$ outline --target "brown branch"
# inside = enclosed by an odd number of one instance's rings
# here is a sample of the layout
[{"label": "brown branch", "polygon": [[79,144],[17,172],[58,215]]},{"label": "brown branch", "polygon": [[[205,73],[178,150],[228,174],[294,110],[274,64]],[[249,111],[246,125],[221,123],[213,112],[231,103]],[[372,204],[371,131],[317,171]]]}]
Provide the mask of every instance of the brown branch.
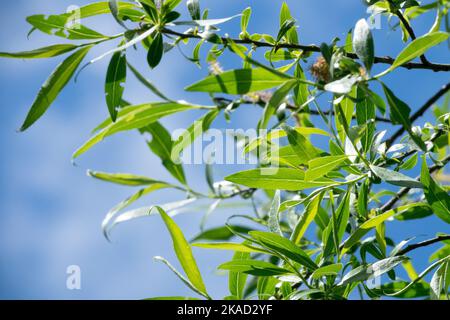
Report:
[{"label": "brown branch", "polygon": [[[417,38],[416,37],[415,33],[410,24],[399,9],[397,9],[394,13],[399,19],[408,33],[412,40],[414,40]],[[420,59],[424,65],[427,65],[431,63],[427,60],[427,59],[424,54],[420,56]],[[396,6],[395,5],[392,1],[393,0],[388,0],[388,1],[392,6]]]},{"label": "brown branch", "polygon": [[[410,120],[411,124],[414,122],[421,116],[432,106],[444,95],[450,90],[450,83],[447,83],[420,108],[410,117]],[[386,141],[387,147],[391,146],[395,141],[398,138],[405,132],[405,127],[403,126],[399,129]]]},{"label": "brown branch", "polygon": [[[225,43],[230,40],[236,43],[241,44],[251,45],[257,47],[262,47],[273,48],[276,46],[277,48],[292,49],[302,50],[306,52],[321,52],[320,47],[316,45],[306,45],[281,43],[276,45],[264,42],[251,40],[252,39],[231,39],[224,37],[219,38]],[[400,66],[407,69],[424,69],[431,70],[437,72],[450,72],[450,64],[426,63],[427,64],[422,63],[409,62]],[[161,32],[165,34],[179,37],[183,39],[203,39],[200,35],[188,33],[181,33],[170,29],[164,28]],[[394,63],[395,59],[391,57],[387,56],[382,57],[378,56],[374,60],[375,63],[387,64],[391,65]],[[347,53],[346,56],[353,59],[357,59],[356,54],[351,53]]]},{"label": "brown branch", "polygon": [[[396,203],[412,189],[408,187],[404,187],[384,205],[381,208],[381,212],[383,213],[393,208]],[[439,170],[445,166],[449,161],[450,163],[450,155],[449,155],[441,161],[441,164],[436,164],[429,168],[429,170],[430,174],[435,172]],[[416,179],[417,180],[421,179],[419,175]]]},{"label": "brown branch", "polygon": [[[318,111],[314,110],[305,110],[307,109],[298,110],[298,107],[292,104],[288,103],[286,103],[286,108],[297,113],[302,114],[308,114],[316,116],[319,116],[320,114]],[[254,104],[263,107],[265,106],[266,102],[261,99],[257,101],[248,100],[246,99],[241,99],[240,102],[242,104]],[[218,97],[213,100],[220,103],[224,103],[228,104],[233,102],[233,100],[226,98],[222,97]],[[378,122],[391,123],[390,119],[385,118],[377,116],[376,116],[374,120]],[[331,111],[327,110],[321,112],[325,115],[329,115],[330,114],[335,115],[334,111]],[[354,114],[353,118],[357,117]]]},{"label": "brown branch", "polygon": [[410,245],[399,251],[396,255],[397,256],[405,255],[405,254],[418,248],[425,247],[431,245],[435,243],[440,242],[447,240],[450,240],[450,235],[441,235],[443,236],[438,236],[434,238],[430,239],[414,244]]}]

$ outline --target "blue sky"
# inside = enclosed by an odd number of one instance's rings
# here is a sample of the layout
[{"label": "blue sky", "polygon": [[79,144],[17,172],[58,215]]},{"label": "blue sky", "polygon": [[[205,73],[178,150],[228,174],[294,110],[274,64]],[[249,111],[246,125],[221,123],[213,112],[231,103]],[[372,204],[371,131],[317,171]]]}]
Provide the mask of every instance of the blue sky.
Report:
[{"label": "blue sky", "polygon": [[[160,219],[155,217],[123,224],[113,232],[113,243],[108,243],[101,233],[100,222],[111,207],[131,194],[133,190],[96,181],[86,176],[86,169],[143,174],[153,178],[172,181],[159,162],[148,150],[143,139],[133,132],[118,135],[106,140],[77,161],[77,167],[70,163],[71,154],[88,136],[91,129],[107,116],[103,90],[107,59],[87,68],[80,76],[77,83],[71,82],[43,118],[26,133],[17,132],[40,86],[61,58],[30,61],[0,59],[0,124],[0,141],[2,149],[0,163],[0,298],[13,299],[136,299],[160,295],[181,295],[190,293],[165,266],[152,261],[152,256],[161,255],[176,263],[169,238]],[[366,17],[365,7],[358,1],[287,1],[298,23],[301,43],[329,42],[335,36],[343,37],[359,18]],[[30,28],[25,20],[26,16],[41,13],[62,13],[72,4],[82,5],[90,2],[79,0],[49,0],[33,1],[18,0],[5,2],[0,13],[0,51],[17,51],[31,49],[63,41],[36,32],[28,40],[26,36]],[[150,71],[146,64],[144,52],[130,52],[129,59],[163,91],[178,99],[208,103],[207,95],[183,93],[183,88],[207,74],[206,68],[200,69],[183,59],[176,49],[165,56],[163,62],[156,70]],[[220,1],[201,1],[203,7],[210,7],[210,17],[218,18],[239,13],[248,6],[254,7],[249,31],[276,34],[281,1],[266,0],[242,1],[238,0]],[[401,69],[395,74],[384,79],[413,109],[417,108],[443,84],[448,81],[448,75],[419,70],[410,72]],[[217,274],[215,267],[229,257],[223,253],[195,250],[195,254],[204,274],[207,287],[217,299],[227,294],[227,277]],[[388,230],[394,230],[396,240],[419,234],[431,236],[438,231],[448,231],[448,227],[430,217],[425,223],[393,223]],[[378,55],[396,55],[403,46],[399,32],[389,31],[387,22],[383,18],[382,29],[374,31]],[[130,76],[126,88],[125,97],[134,103],[158,100]],[[232,126],[245,128],[255,125],[259,109],[245,105],[234,117]],[[202,209],[178,216],[176,220],[189,237],[197,232]],[[111,16],[89,19],[86,24],[104,33],[111,34],[121,31]],[[71,291],[66,288],[66,268],[70,265],[80,265],[82,273],[82,289]],[[148,205],[181,199],[184,195],[161,191],[136,204]],[[163,122],[170,129],[188,126],[199,114],[191,114],[171,117]],[[203,170],[199,165],[186,168],[190,183],[204,187]],[[445,45],[428,53],[430,60],[447,62],[448,50]],[[435,17],[427,16],[413,23],[418,34],[426,32]],[[233,36],[239,34],[239,20],[235,20],[223,27]],[[426,266],[426,254],[432,249],[425,249],[418,256],[418,270]],[[93,50],[89,57],[95,57],[116,44],[112,43]],[[225,58],[222,62],[224,68],[237,67],[236,60]],[[217,178],[237,168],[217,167]],[[222,223],[225,217],[218,213],[211,220],[210,225]],[[215,126],[223,128],[228,125],[221,119]]]}]

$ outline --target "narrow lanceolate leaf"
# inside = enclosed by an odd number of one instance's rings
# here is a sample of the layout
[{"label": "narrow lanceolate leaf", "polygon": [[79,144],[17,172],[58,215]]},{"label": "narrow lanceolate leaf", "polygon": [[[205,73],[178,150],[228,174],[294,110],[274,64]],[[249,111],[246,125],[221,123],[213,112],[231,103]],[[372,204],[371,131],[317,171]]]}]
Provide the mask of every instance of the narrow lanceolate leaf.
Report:
[{"label": "narrow lanceolate leaf", "polygon": [[169,172],[170,174],[180,182],[185,185],[186,183],[186,179],[183,167],[181,163],[175,162],[172,159],[171,155],[173,148],[173,142],[170,134],[165,127],[158,122],[154,122],[140,129],[141,133],[150,133],[152,137],[151,141],[147,142],[152,152],[160,158],[163,165]]},{"label": "narrow lanceolate leaf", "polygon": [[294,129],[284,124],[283,129],[286,133],[290,144],[295,153],[301,158],[304,158],[310,160],[314,158],[317,154],[317,151],[310,141],[305,138],[304,136]]},{"label": "narrow lanceolate leaf", "polygon": [[210,243],[194,243],[193,246],[196,247],[206,249],[222,250],[239,252],[252,253],[262,253],[266,254],[270,253],[261,248],[256,247],[248,244],[243,243],[243,244],[227,242],[212,242]]},{"label": "narrow lanceolate leaf", "polygon": [[360,225],[350,236],[344,243],[341,251],[341,255],[348,251],[353,245],[357,244],[359,240],[371,230],[375,228],[382,223],[388,219],[395,216],[395,215],[400,214],[413,207],[425,206],[423,203],[413,203],[411,204],[403,205],[374,217]]},{"label": "narrow lanceolate leaf", "polygon": [[182,151],[192,144],[198,138],[207,131],[208,131],[212,123],[216,118],[219,114],[220,111],[218,109],[214,109],[203,116],[199,119],[194,122],[190,127],[186,129],[182,135],[174,142],[171,154],[171,159],[176,162],[180,161],[180,155]]},{"label": "narrow lanceolate leaf", "polygon": [[416,135],[412,130],[410,118],[409,118],[411,110],[407,104],[395,96],[393,92],[385,85],[382,83],[383,88],[390,108],[390,119],[393,124],[398,124],[402,125],[409,134],[412,139],[422,150],[426,151],[426,147],[421,138]]},{"label": "narrow lanceolate leaf", "polygon": [[406,187],[411,188],[423,188],[423,184],[418,181],[401,173],[380,167],[372,165],[370,167],[373,172],[381,179],[386,182],[394,185]]},{"label": "narrow lanceolate leaf", "polygon": [[114,18],[118,24],[122,26],[123,28],[127,29],[126,25],[124,23],[120,18],[119,13],[119,1],[117,0],[109,0],[108,3],[111,13]]},{"label": "narrow lanceolate leaf", "polygon": [[111,173],[92,171],[90,170],[87,172],[88,176],[104,181],[122,185],[133,186],[142,186],[160,182],[160,181],[155,180],[147,177],[130,174],[124,173]]},{"label": "narrow lanceolate leaf", "polygon": [[98,32],[84,26],[78,23],[78,24],[72,26],[68,25],[69,20],[67,15],[46,15],[40,14],[27,17],[27,22],[31,24],[33,28],[41,31],[50,35],[54,35],[56,36],[73,40],[88,39],[104,39],[108,37]]},{"label": "narrow lanceolate leaf", "polygon": [[147,59],[149,65],[152,69],[156,67],[160,62],[162,58],[164,51],[164,47],[163,38],[161,34],[162,33],[158,33],[153,40],[149,48]]},{"label": "narrow lanceolate leaf", "polygon": [[176,113],[193,109],[198,109],[202,107],[186,104],[166,102],[168,103],[150,103],[139,105],[126,107],[120,110],[116,122],[109,123],[105,121],[102,129],[97,132],[84,144],[74,153],[73,158],[74,159],[80,156],[105,138],[119,132],[142,128],[158,120],[163,117]]},{"label": "narrow lanceolate leaf", "polygon": [[353,49],[357,56],[363,63],[368,71],[370,72],[374,62],[374,44],[373,37],[371,32],[370,27],[365,19],[360,19],[357,23],[354,30],[353,41]]},{"label": "narrow lanceolate leaf", "polygon": [[350,213],[350,198],[351,192],[350,187],[349,189],[339,204],[335,212],[332,212],[332,216],[327,227],[324,231],[322,236],[324,244],[323,255],[324,257],[328,257],[333,251],[339,250],[339,244],[344,235],[347,226],[349,221]]},{"label": "narrow lanceolate leaf", "polygon": [[430,175],[425,159],[423,159],[421,174],[421,181],[423,185],[424,191],[425,196],[433,211],[440,219],[450,224],[450,195],[441,187],[434,181]]},{"label": "narrow lanceolate leaf", "polygon": [[180,279],[185,285],[198,294],[207,297],[205,298],[209,298],[205,293],[197,289],[193,283],[188,279],[187,279],[174,267],[169,263],[169,261],[162,257],[157,256],[153,258],[155,261],[159,261],[163,263]]},{"label": "narrow lanceolate leaf", "polygon": [[117,110],[121,105],[124,89],[123,85],[126,79],[126,59],[125,52],[117,52],[112,56],[107,72],[105,86],[105,90],[106,100],[109,112],[112,120],[116,122],[117,114]]},{"label": "narrow lanceolate leaf", "polygon": [[46,111],[57,97],[61,90],[65,87],[72,77],[85,56],[92,47],[93,46],[87,46],[80,49],[70,56],[57,66],[57,67],[43,85],[40,90],[23,124],[20,131],[24,131],[37,121]]},{"label": "narrow lanceolate leaf", "polygon": [[408,45],[397,57],[392,65],[389,70],[392,70],[420,56],[426,52],[426,51],[444,41],[448,39],[449,35],[447,32],[433,32],[417,38]]},{"label": "narrow lanceolate leaf", "polygon": [[259,188],[271,190],[277,190],[275,189],[295,191],[324,186],[334,184],[335,182],[329,179],[318,179],[315,181],[305,181],[304,176],[304,172],[298,169],[284,168],[261,168],[238,172],[225,178],[225,180],[253,188]]},{"label": "narrow lanceolate leaf", "polygon": [[[157,213],[156,206],[143,207],[127,211],[119,214],[120,210],[121,211],[140,198],[145,195],[163,188],[174,187],[165,183],[157,183],[140,190],[136,193],[119,204],[109,211],[102,223],[103,232],[106,238],[109,239],[111,231],[119,224],[136,219],[144,217],[152,216]],[[164,211],[173,216],[182,212],[183,208],[191,204],[197,200],[195,197],[183,200],[165,204],[160,206]]]},{"label": "narrow lanceolate leaf", "polygon": [[249,259],[247,260],[234,260],[223,264],[218,267],[220,269],[246,273],[251,275],[260,276],[268,276],[288,274],[293,272],[277,266],[271,263],[263,261]]},{"label": "narrow lanceolate leaf", "polygon": [[280,190],[276,190],[270,209],[268,215],[268,226],[270,231],[274,233],[277,233],[282,235],[282,231],[281,231],[279,218],[280,200]]},{"label": "narrow lanceolate leaf", "polygon": [[342,264],[340,263],[336,263],[338,264],[332,264],[325,266],[321,267],[314,271],[312,275],[311,275],[313,279],[319,279],[325,276],[334,276],[338,275],[338,274],[342,268]]},{"label": "narrow lanceolate leaf", "polygon": [[25,59],[29,59],[48,58],[58,56],[76,49],[80,46],[69,44],[60,44],[44,47],[29,51],[18,52],[12,53],[4,52],[0,52],[0,57],[10,58]]},{"label": "narrow lanceolate leaf", "polygon": [[[229,273],[229,288],[230,294],[238,299],[243,299],[244,297],[244,290],[245,288],[248,275],[244,273],[231,271]],[[250,258],[250,253],[236,252],[233,256],[233,257],[232,261],[243,260],[251,259]]]},{"label": "narrow lanceolate leaf", "polygon": [[109,210],[102,222],[102,227],[103,233],[106,239],[110,240],[110,232],[114,226],[118,223],[117,216],[120,212],[144,196],[156,191],[167,188],[171,188],[172,186],[166,183],[162,182],[150,183],[147,187],[141,189]]},{"label": "narrow lanceolate leaf", "polygon": [[286,257],[308,268],[313,270],[317,269],[317,266],[305,252],[293,242],[277,234],[266,232],[253,231],[249,233],[253,238],[257,240],[260,245],[281,254]]},{"label": "narrow lanceolate leaf", "polygon": [[378,261],[372,264],[367,265],[363,265],[352,270],[346,274],[338,285],[341,286],[349,284],[355,282],[359,282],[367,280],[371,278],[377,277],[391,270],[404,261],[408,260],[408,258],[403,256],[395,256]]},{"label": "narrow lanceolate leaf", "polygon": [[432,278],[430,282],[430,298],[433,300],[440,300],[441,294],[441,293],[445,287],[446,290],[443,292],[447,293],[448,289],[448,287],[446,288],[446,278],[448,277],[449,267],[449,262],[445,262],[437,269]]},{"label": "narrow lanceolate leaf", "polygon": [[208,296],[205,286],[196,262],[189,244],[186,240],[181,230],[175,222],[167,214],[162,208],[158,207],[157,209],[162,217],[171,236],[173,243],[174,249],[180,263],[188,278],[195,288],[206,296]]},{"label": "narrow lanceolate leaf", "polygon": [[331,156],[321,157],[308,161],[308,169],[305,173],[305,180],[310,181],[323,177],[338,166],[349,158],[345,155],[338,156]]},{"label": "narrow lanceolate leaf", "polygon": [[314,220],[320,209],[320,204],[323,197],[323,193],[319,193],[318,195],[314,197],[306,207],[304,213],[300,218],[296,226],[295,227],[290,239],[294,244],[299,244],[309,226]]},{"label": "narrow lanceolate leaf", "polygon": [[283,76],[280,74],[276,74],[263,68],[256,68],[254,69],[240,69],[227,71],[219,75],[212,75],[186,88],[187,91],[209,92],[216,93],[238,94],[240,95],[252,92],[269,89],[280,85],[293,78],[287,75]]}]

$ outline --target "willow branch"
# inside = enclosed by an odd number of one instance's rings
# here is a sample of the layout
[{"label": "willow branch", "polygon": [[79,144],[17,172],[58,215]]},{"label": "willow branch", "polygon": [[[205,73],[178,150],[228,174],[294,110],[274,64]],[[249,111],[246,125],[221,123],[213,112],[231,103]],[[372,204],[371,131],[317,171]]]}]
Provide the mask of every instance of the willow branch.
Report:
[{"label": "willow branch", "polygon": [[446,240],[450,240],[450,235],[441,235],[443,236],[438,236],[434,238],[430,239],[414,244],[410,245],[399,251],[396,255],[397,256],[404,255],[407,253],[416,249],[428,246],[438,242],[441,242]]},{"label": "willow branch", "polygon": [[[414,122],[421,116],[432,106],[444,95],[450,90],[450,83],[448,83],[445,85],[435,94],[420,108],[410,117],[410,122],[412,123]],[[388,147],[392,145],[398,137],[399,138],[405,131],[405,127],[403,126],[395,132],[386,142]]]},{"label": "willow branch", "polygon": [[[415,41],[416,37],[415,33],[410,24],[399,9],[397,9],[394,13],[399,19],[413,41],[414,39]],[[427,59],[424,54],[420,56],[420,61],[421,59],[422,63],[426,65],[431,63],[427,60]],[[395,4],[390,0],[388,0],[390,4],[394,6]]]},{"label": "willow branch", "polygon": [[[298,110],[298,107],[290,103],[286,103],[286,108],[299,114],[308,114],[316,116],[319,116],[320,114],[318,111],[314,110],[310,110],[306,109]],[[259,99],[258,101],[254,101],[249,99],[244,98],[239,101],[242,104],[253,104],[258,105],[264,107],[266,103],[266,101]],[[224,103],[228,104],[233,102],[233,100],[226,98],[222,97],[218,97],[213,100],[220,103]],[[376,116],[374,120],[378,122],[389,123],[391,123],[391,120],[383,117]],[[335,116],[335,112],[333,111],[326,110],[321,112],[325,115],[330,115],[330,113]],[[356,118],[355,114],[352,118]]]},{"label": "willow branch", "polygon": [[[382,213],[387,211],[393,208],[395,204],[411,190],[412,189],[408,187],[404,187],[384,205],[380,208]],[[435,172],[439,170],[445,166],[449,161],[450,163],[450,155],[448,156],[442,160],[440,164],[436,164],[429,168],[429,170],[430,174]],[[416,179],[417,180],[421,179],[419,175]]]},{"label": "willow branch", "polygon": [[[231,39],[224,37],[219,38],[225,43],[230,40],[238,44],[251,45],[255,47],[280,48],[301,50],[305,52],[321,52],[320,47],[316,45],[306,45],[282,43],[280,44],[272,44],[265,42],[248,39]],[[450,64],[429,63],[423,64],[425,63],[408,62],[400,66],[407,69],[425,69],[437,72],[450,72]],[[189,33],[181,33],[170,29],[164,28],[161,33],[179,37],[182,39],[203,39],[200,35]],[[393,65],[395,59],[388,56],[376,56],[374,62],[376,63]],[[353,53],[347,53],[346,56],[353,59],[358,59],[357,55]]]}]

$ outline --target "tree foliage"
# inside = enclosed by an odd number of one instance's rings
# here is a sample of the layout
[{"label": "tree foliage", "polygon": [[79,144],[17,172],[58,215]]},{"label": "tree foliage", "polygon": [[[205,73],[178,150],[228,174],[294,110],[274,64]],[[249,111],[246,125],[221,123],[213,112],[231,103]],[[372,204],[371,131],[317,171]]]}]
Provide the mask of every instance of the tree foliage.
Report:
[{"label": "tree foliage", "polygon": [[[439,180],[443,169],[449,162],[448,148],[450,143],[449,83],[445,84],[422,106],[409,107],[389,84],[386,76],[402,67],[413,76],[418,68],[428,72],[450,72],[450,65],[427,60],[427,51],[448,41],[450,1],[445,0],[423,3],[413,0],[366,0],[373,13],[397,21],[403,35],[404,47],[396,57],[387,57],[377,46],[368,20],[358,20],[344,41],[338,38],[320,45],[302,45],[294,14],[284,2],[281,7],[279,29],[275,35],[250,33],[252,8],[245,8],[235,16],[210,19],[200,0],[154,0],[122,1],[112,0],[89,4],[80,9],[74,24],[72,13],[53,15],[38,14],[27,18],[34,32],[40,31],[53,37],[71,40],[74,44],[59,44],[24,52],[11,53],[1,52],[0,58],[39,59],[69,54],[43,84],[21,128],[25,131],[42,116],[70,80],[85,67],[102,59],[109,59],[105,84],[105,105],[110,117],[99,124],[90,137],[73,155],[74,160],[109,136],[132,130],[150,134],[149,149],[160,158],[164,167],[177,182],[171,183],[137,175],[88,171],[90,176],[105,181],[141,189],[112,209],[103,222],[105,237],[117,224],[139,217],[157,214],[161,216],[172,238],[174,249],[184,273],[179,272],[163,257],[154,258],[166,264],[198,297],[209,299],[215,294],[208,292],[192,252],[192,247],[235,252],[232,259],[217,267],[228,272],[230,294],[224,299],[246,299],[256,296],[261,299],[349,299],[357,296],[411,298],[448,299],[450,280],[450,235],[443,232],[428,240],[411,244],[412,239],[395,242],[387,230],[392,221],[420,220],[434,215],[445,224],[450,224],[450,189]],[[247,103],[262,108],[256,128],[263,129],[256,138],[245,142],[244,152],[258,158],[256,168],[233,173],[221,181],[215,181],[211,165],[206,166],[206,181],[211,191],[206,195],[187,181],[180,155],[222,116],[231,122],[235,110]],[[186,87],[185,91],[206,93],[212,99],[209,106],[170,99],[126,59],[129,50],[146,50],[149,69],[157,68],[168,51],[183,46],[194,49],[187,61],[198,65],[209,64],[210,75]],[[200,199],[208,199],[211,204],[203,219],[200,233],[189,243],[172,218],[180,209]],[[235,198],[242,198],[254,208],[254,215],[232,217],[213,229],[204,229],[204,222],[214,210]],[[204,115],[175,140],[159,121],[171,115],[192,110],[204,111]],[[137,199],[162,189],[185,191],[187,197],[175,203],[127,210]],[[130,104],[124,97],[126,79],[132,74],[161,100],[138,105]],[[104,35],[84,25],[84,18],[110,13],[124,31],[116,35]],[[430,256],[429,266],[422,273],[417,273],[409,256],[411,252],[439,242],[442,246]],[[412,26],[414,20],[426,13],[434,13],[437,19],[426,34],[416,35]],[[117,47],[82,64],[92,48],[116,40]],[[218,61],[227,54],[242,60],[242,68],[223,71]],[[218,28],[226,23],[240,23],[241,33],[234,38]],[[435,119],[422,126],[415,125],[415,121],[433,107]],[[383,281],[373,288],[368,281],[382,277]],[[269,145],[271,152],[262,155],[259,150]],[[318,135],[327,140],[327,144],[315,142]],[[414,168],[421,173],[416,178],[410,173]],[[375,73],[375,65],[384,66],[381,72]],[[329,103],[325,106],[320,96],[327,97]],[[435,104],[445,98],[440,106]]]}]

